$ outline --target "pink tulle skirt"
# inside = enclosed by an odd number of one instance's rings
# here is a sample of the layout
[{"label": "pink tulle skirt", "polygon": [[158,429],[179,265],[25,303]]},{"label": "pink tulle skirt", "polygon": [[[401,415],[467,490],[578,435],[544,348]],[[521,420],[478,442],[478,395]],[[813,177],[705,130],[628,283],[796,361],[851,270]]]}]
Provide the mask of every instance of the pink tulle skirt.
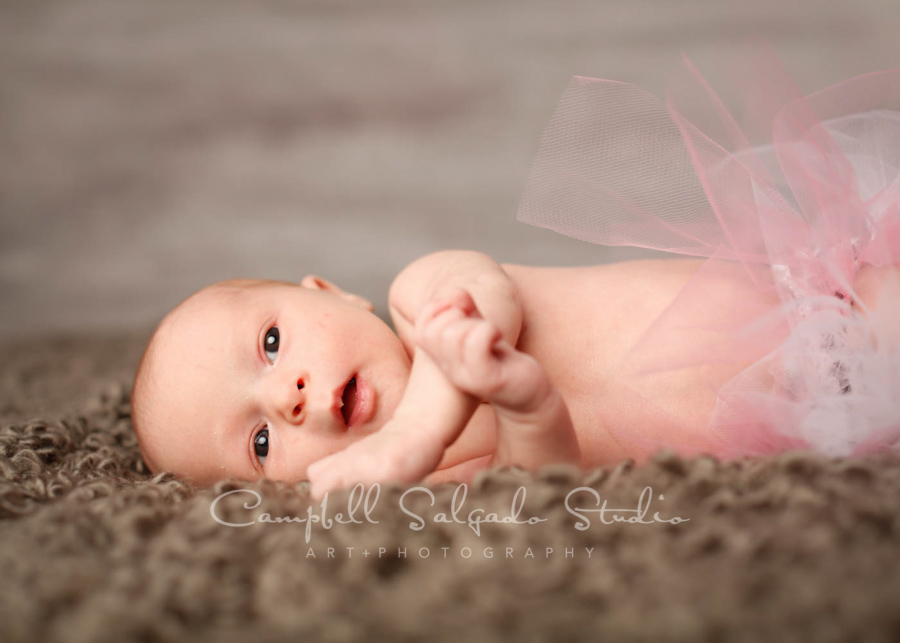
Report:
[{"label": "pink tulle skirt", "polygon": [[[744,113],[747,123],[741,128],[689,61],[662,100],[630,84],[578,77],[572,80],[544,134],[519,212],[519,220],[597,244],[637,246],[704,258],[706,262],[633,350],[620,370],[619,386],[645,401],[651,421],[614,436],[634,452],[649,452],[663,445],[684,452],[709,452],[721,457],[765,454],[791,449],[812,449],[836,457],[900,448],[900,119],[900,70],[864,74],[804,98],[775,60],[762,54],[746,73]],[[677,419],[672,401],[652,394],[654,377],[681,369],[731,375],[725,379],[711,375],[706,383],[717,400],[707,426],[691,425]],[[722,283],[753,289],[753,305],[722,297]]]}]

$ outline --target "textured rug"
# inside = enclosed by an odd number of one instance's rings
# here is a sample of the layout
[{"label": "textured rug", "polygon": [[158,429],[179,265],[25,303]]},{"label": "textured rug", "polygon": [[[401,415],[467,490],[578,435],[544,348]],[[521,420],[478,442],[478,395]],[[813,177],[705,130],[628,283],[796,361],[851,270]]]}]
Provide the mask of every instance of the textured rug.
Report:
[{"label": "textured rug", "polygon": [[464,490],[452,484],[426,490],[393,486],[331,496],[325,509],[309,502],[306,485],[224,483],[199,491],[167,476],[150,476],[140,459],[129,420],[128,380],[141,346],[141,337],[82,337],[8,342],[0,347],[0,641],[167,641],[396,640],[575,641],[593,637],[616,641],[897,641],[900,635],[900,459],[832,460],[801,453],[724,463],[706,457],[688,461],[663,452],[645,466],[621,465],[585,473],[559,467],[532,474],[513,469],[490,471]]}]

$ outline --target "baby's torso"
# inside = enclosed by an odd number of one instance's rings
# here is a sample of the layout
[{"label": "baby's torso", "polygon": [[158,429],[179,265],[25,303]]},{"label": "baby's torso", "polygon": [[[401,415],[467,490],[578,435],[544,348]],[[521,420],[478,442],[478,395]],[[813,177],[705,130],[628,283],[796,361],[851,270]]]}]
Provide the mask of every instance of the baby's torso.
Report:
[{"label": "baby's torso", "polygon": [[[669,435],[673,445],[706,451],[711,437],[708,427],[717,403],[716,390],[753,364],[761,365],[758,345],[744,352],[738,335],[729,335],[721,358],[693,345],[690,332],[665,346],[669,334],[659,332],[660,316],[666,312],[666,330],[725,327],[766,319],[780,301],[774,291],[752,283],[741,265],[690,259],[661,259],[575,268],[541,268],[512,265],[502,266],[518,289],[524,318],[516,348],[537,358],[567,403],[587,467],[611,463],[630,457],[640,460],[644,452],[641,443],[613,436],[651,435],[654,448]],[[468,462],[473,471],[484,466],[489,458],[494,427],[493,409],[482,404],[464,435],[448,454],[447,465]],[[880,293],[889,286],[900,290],[900,268],[863,268],[854,285],[861,310],[877,312]],[[636,373],[635,358],[655,360],[654,352],[662,356],[654,364],[664,366],[656,373]],[[770,377],[765,368],[753,367],[754,386],[768,386]],[[701,367],[683,367],[693,356],[703,356]],[[900,345],[900,332],[885,338]],[[781,333],[773,327],[770,338],[777,340]],[[667,352],[677,354],[669,362]],[[680,296],[677,306],[669,306]]]},{"label": "baby's torso", "polygon": [[[523,327],[516,347],[538,359],[566,401],[588,465],[599,465],[637,456],[634,445],[612,437],[625,435],[650,423],[673,422],[697,428],[698,446],[702,446],[703,430],[712,415],[716,401],[714,388],[735,376],[746,364],[734,363],[721,367],[667,369],[635,381],[632,366],[636,346],[704,263],[690,258],[635,261],[580,268],[540,268],[511,265],[502,266],[518,288],[523,310]],[[706,323],[717,307],[723,310],[738,302],[760,312],[775,303],[741,278],[730,279],[727,273],[714,282],[709,307],[680,309],[678,323],[687,326]],[[665,408],[664,418],[657,412]]]}]

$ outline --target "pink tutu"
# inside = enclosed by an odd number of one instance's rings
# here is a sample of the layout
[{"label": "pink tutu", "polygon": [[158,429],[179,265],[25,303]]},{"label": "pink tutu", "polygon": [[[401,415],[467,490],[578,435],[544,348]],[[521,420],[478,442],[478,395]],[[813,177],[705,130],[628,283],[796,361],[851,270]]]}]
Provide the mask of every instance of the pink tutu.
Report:
[{"label": "pink tutu", "polygon": [[[651,328],[618,371],[619,393],[640,397],[655,420],[616,437],[640,454],[666,445],[682,452],[709,452],[724,458],[806,448],[839,457],[900,448],[900,286],[894,266],[900,265],[900,70],[866,74],[803,98],[774,59],[762,55],[748,73],[745,112],[750,125],[742,130],[698,72],[687,61],[663,101],[631,84],[574,77],[546,130],[519,211],[519,220],[593,243],[637,246],[705,258],[706,262]],[[708,426],[691,426],[670,413],[675,402],[652,394],[652,378],[670,370],[702,367],[738,375],[708,380],[717,401]],[[723,284],[739,281],[756,290],[769,305],[716,304]],[[858,291],[864,271],[878,271],[877,306],[866,306]],[[696,310],[709,310],[708,319],[698,325]]]}]

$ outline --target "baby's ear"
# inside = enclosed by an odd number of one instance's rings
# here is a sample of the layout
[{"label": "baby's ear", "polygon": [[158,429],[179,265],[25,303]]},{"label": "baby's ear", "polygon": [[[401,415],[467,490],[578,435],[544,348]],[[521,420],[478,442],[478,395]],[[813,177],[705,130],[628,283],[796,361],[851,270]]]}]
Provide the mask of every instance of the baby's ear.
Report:
[{"label": "baby's ear", "polygon": [[370,312],[374,312],[374,307],[372,303],[361,296],[344,291],[331,282],[318,276],[312,275],[308,275],[301,280],[301,286],[309,289],[326,291],[338,296],[355,305],[362,307]]}]

